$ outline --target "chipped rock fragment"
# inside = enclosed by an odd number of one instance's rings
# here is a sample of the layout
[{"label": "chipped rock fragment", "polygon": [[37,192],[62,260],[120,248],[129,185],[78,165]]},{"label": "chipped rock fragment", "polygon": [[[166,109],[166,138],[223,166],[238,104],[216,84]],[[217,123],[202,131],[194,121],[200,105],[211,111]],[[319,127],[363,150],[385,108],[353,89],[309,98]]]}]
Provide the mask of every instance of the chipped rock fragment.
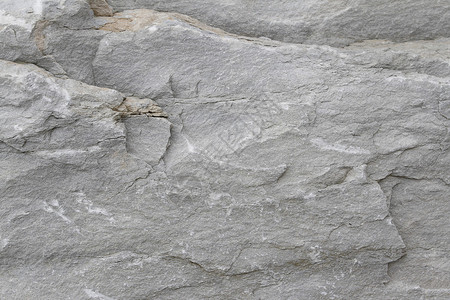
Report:
[{"label": "chipped rock fragment", "polygon": [[118,112],[123,116],[130,115],[146,115],[156,117],[167,117],[167,114],[163,112],[163,111],[153,100],[149,99],[142,99],[135,97],[126,97],[122,103],[118,106],[112,109]]}]

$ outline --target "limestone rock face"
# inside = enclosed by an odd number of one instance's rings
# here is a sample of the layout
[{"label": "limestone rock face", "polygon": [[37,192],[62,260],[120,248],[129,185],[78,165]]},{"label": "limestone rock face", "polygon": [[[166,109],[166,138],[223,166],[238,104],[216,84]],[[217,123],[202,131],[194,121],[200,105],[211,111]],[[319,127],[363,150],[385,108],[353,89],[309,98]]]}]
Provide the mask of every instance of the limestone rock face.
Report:
[{"label": "limestone rock face", "polygon": [[255,37],[263,37],[288,42],[338,45],[342,46],[352,42],[368,39],[385,39],[399,41],[406,41],[414,39],[434,39],[438,37],[450,37],[450,5],[449,1],[433,0],[424,1],[416,0],[379,0],[375,2],[370,0],[335,1],[331,0],[274,1],[248,0],[173,0],[169,1],[151,0],[107,0],[115,11],[144,8],[167,12],[176,12],[189,15],[213,26],[221,28],[231,33]]},{"label": "limestone rock face", "polygon": [[271,1],[182,1],[78,0],[4,1],[0,5],[0,213],[0,299],[450,299],[450,201],[450,66],[449,5],[444,1]]}]

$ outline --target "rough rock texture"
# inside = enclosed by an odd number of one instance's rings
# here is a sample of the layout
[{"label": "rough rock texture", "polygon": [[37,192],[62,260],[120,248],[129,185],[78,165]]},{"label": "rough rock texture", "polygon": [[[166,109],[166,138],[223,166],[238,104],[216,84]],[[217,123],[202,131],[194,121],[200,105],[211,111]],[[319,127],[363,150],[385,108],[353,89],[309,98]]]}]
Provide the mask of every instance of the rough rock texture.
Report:
[{"label": "rough rock texture", "polygon": [[111,6],[108,4],[106,0],[89,0],[89,4],[94,13],[95,16],[111,16],[113,15],[113,11]]},{"label": "rough rock texture", "polygon": [[0,3],[0,192],[2,203],[0,210],[0,299],[450,299],[450,150],[450,5],[445,1],[273,1],[268,4],[256,1],[186,1],[74,0],[18,1],[8,0]]},{"label": "rough rock texture", "polygon": [[152,9],[160,11],[183,13],[196,18],[204,22],[236,34],[257,37],[265,37],[286,42],[309,43],[336,45],[342,45],[361,40],[370,39],[385,39],[399,41],[405,41],[413,39],[433,39],[439,37],[450,37],[450,2],[441,0],[376,0],[348,0],[344,1],[326,0],[277,1],[245,0],[173,0],[169,1],[153,0],[107,0],[116,11],[143,8]]}]

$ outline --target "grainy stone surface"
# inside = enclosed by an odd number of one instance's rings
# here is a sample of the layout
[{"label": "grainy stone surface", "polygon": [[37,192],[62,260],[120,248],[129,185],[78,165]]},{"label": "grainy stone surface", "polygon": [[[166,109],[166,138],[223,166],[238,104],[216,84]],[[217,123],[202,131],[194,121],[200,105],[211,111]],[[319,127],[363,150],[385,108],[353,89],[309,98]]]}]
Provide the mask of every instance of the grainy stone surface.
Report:
[{"label": "grainy stone surface", "polygon": [[269,4],[256,1],[86,1],[80,0],[10,1],[0,3],[0,216],[0,299],[450,299],[449,228],[450,196],[450,72],[449,5],[444,1],[394,1],[375,3],[367,1],[274,1]]},{"label": "grainy stone surface", "polygon": [[440,0],[379,0],[375,1],[365,0],[336,1],[332,0],[272,1],[250,0],[173,0],[169,1],[153,0],[108,0],[116,12],[131,9],[145,8],[168,12],[176,12],[186,14],[213,26],[221,28],[232,33],[255,37],[264,37],[287,42],[337,45],[341,46],[356,41],[368,39],[385,39],[397,41],[406,41],[416,39],[433,39],[439,37],[450,37],[450,2]]}]

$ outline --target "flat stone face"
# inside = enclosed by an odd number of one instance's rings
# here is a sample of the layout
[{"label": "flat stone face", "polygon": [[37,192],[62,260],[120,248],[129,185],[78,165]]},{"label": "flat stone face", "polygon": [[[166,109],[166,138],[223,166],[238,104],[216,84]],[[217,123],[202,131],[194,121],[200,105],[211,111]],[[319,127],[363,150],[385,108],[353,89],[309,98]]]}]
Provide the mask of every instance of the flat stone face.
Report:
[{"label": "flat stone face", "polygon": [[50,1],[36,3],[7,1],[0,5],[0,188],[2,203],[0,210],[0,299],[443,299],[450,298],[449,237],[450,87],[448,5],[442,2],[405,1],[392,3],[315,1],[261,3],[256,1],[80,1]]},{"label": "flat stone face", "polygon": [[142,115],[140,116],[135,116],[124,119],[124,123],[126,128],[127,152],[136,155],[141,159],[151,165],[154,165],[159,163],[169,146],[170,130],[170,122],[162,118],[155,118]]},{"label": "flat stone face", "polygon": [[450,3],[441,0],[421,1],[416,0],[400,1],[383,0],[375,2],[368,0],[344,1],[322,0],[285,1],[219,0],[195,0],[191,1],[175,0],[169,1],[147,0],[107,0],[116,11],[145,8],[168,12],[176,12],[189,15],[215,27],[237,34],[255,37],[267,37],[279,41],[314,44],[344,45],[357,41],[368,39],[385,39],[397,41],[432,39],[439,37],[449,37],[450,27]]}]

